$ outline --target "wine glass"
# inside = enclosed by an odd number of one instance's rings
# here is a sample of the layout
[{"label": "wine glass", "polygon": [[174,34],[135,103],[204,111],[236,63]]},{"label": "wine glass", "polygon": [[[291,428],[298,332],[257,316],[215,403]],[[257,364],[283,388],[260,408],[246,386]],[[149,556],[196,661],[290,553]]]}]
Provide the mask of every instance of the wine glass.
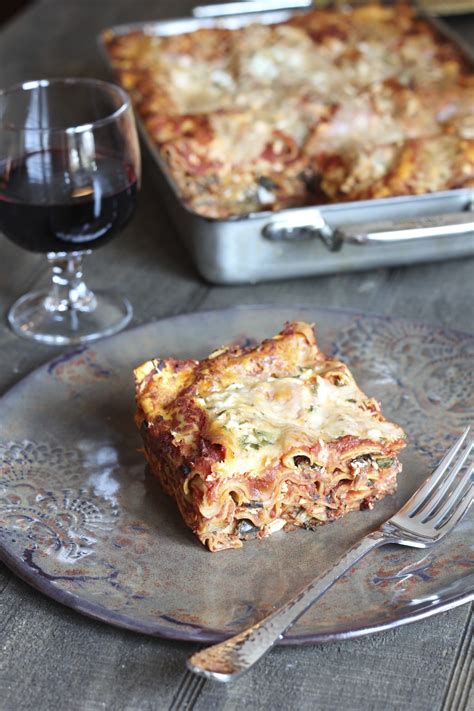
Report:
[{"label": "wine glass", "polygon": [[[45,253],[52,268],[51,289],[26,293],[8,311],[8,321],[16,333],[34,340],[56,345],[77,344],[115,333],[127,325],[133,315],[130,303],[112,290],[91,290],[84,282],[82,271],[83,258],[118,234],[133,214],[140,180],[140,153],[134,118],[128,95],[118,86],[98,80],[77,78],[30,81],[0,92],[0,230],[11,240],[24,249]],[[107,276],[107,285],[114,283],[113,271]]]}]

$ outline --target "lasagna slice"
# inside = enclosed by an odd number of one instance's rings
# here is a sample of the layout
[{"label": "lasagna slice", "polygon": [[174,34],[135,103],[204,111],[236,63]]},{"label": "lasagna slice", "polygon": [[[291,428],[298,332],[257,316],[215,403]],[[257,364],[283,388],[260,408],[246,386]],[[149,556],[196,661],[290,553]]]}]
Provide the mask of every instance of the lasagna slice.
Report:
[{"label": "lasagna slice", "polygon": [[137,406],[136,421],[143,439],[144,451],[152,473],[175,500],[185,522],[211,551],[241,547],[244,539],[265,537],[278,530],[302,527],[312,530],[351,511],[372,507],[376,500],[394,492],[401,467],[396,454],[405,444],[405,435],[399,426],[387,421],[381,413],[379,403],[362,392],[345,364],[322,353],[318,348],[312,326],[303,322],[287,323],[281,333],[255,346],[228,346],[214,352],[205,360],[152,359],[135,369]]}]

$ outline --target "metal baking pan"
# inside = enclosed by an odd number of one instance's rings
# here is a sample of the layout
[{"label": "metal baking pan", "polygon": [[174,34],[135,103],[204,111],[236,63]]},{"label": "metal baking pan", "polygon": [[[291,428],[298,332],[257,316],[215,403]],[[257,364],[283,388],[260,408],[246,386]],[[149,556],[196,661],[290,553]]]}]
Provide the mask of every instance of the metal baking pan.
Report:
[{"label": "metal baking pan", "polygon": [[[474,254],[474,189],[466,188],[409,197],[398,197],[286,209],[275,212],[268,211],[222,219],[205,218],[192,211],[183,203],[165,162],[137,116],[139,129],[154,163],[154,174],[162,200],[192,256],[199,273],[210,282],[221,284],[255,283],[261,281],[359,270],[463,257]],[[299,10],[292,9],[258,12],[263,3],[244,2],[226,5],[196,8],[197,17],[114,26],[103,31],[98,40],[108,61],[103,37],[119,36],[136,30],[155,35],[174,35],[209,27],[239,28],[254,22],[271,23],[285,20]],[[474,56],[469,48],[440,21],[428,18],[444,36],[448,36],[473,63]],[[221,11],[221,17],[210,17],[211,13]]]}]

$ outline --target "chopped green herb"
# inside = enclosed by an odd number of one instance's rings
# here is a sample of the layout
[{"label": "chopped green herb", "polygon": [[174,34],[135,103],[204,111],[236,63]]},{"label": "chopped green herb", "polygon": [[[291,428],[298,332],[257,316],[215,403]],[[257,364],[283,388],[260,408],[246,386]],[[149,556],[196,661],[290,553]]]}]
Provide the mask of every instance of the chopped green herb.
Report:
[{"label": "chopped green herb", "polygon": [[274,443],[269,433],[264,431],[253,429],[251,434],[245,435],[241,437],[239,441],[242,447],[247,448],[249,447],[253,449],[258,450],[261,446],[266,445],[270,445]]},{"label": "chopped green herb", "polygon": [[354,403],[358,402],[356,400],[352,398],[349,398],[345,401],[349,402]]},{"label": "chopped green herb", "polygon": [[376,462],[380,468],[385,469],[383,468],[388,468],[392,466],[394,462],[394,458],[384,458],[380,459],[377,459]]},{"label": "chopped green herb", "polygon": [[261,443],[259,444],[266,444],[270,445],[274,443],[272,439],[271,434],[267,432],[254,429],[254,435],[256,439]]}]

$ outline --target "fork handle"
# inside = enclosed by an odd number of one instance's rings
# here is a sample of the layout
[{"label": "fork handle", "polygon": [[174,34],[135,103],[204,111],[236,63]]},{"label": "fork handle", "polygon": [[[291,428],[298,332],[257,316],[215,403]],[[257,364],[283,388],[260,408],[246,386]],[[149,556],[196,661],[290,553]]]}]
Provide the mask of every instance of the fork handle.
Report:
[{"label": "fork handle", "polygon": [[264,655],[269,651],[272,647],[309,607],[313,604],[349,569],[370,551],[392,541],[380,530],[376,530],[363,538],[350,549],[327,570],[310,583],[298,594],[282,606],[255,624],[229,639],[193,654],[188,660],[187,665],[191,671],[211,679],[227,682],[233,680],[249,669]]}]

